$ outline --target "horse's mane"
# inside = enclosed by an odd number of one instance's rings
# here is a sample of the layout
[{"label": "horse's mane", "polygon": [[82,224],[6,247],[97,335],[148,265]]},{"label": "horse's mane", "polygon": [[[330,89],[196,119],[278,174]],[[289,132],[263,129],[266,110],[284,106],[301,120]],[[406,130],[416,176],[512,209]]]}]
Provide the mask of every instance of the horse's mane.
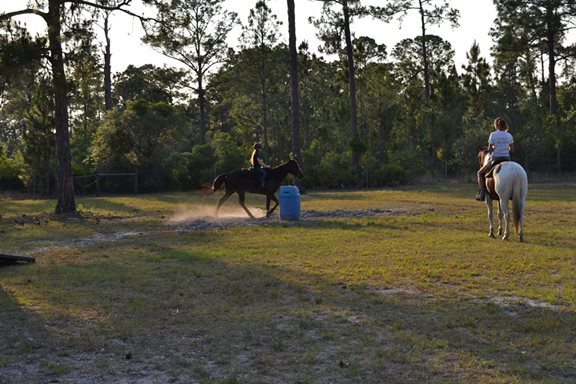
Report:
[{"label": "horse's mane", "polygon": [[491,154],[488,148],[489,147],[480,147],[479,149],[478,156],[478,160],[481,165],[484,165],[485,161],[485,159],[487,156],[491,156]]},{"label": "horse's mane", "polygon": [[291,160],[290,160],[288,161],[287,161],[277,166],[269,168],[272,170],[278,169],[288,164]]}]

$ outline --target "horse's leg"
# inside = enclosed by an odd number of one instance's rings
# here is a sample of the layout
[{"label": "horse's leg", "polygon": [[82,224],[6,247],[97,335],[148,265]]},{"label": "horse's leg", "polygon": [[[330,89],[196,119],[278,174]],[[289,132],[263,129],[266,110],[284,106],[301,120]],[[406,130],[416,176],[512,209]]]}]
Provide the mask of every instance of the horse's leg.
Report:
[{"label": "horse's leg", "polygon": [[239,199],[239,203],[244,209],[246,211],[250,218],[254,218],[254,217],[245,205],[245,192],[243,191],[238,191]]},{"label": "horse's leg", "polygon": [[267,193],[266,195],[266,218],[269,218],[270,214],[270,197]]},{"label": "horse's leg", "polygon": [[514,210],[518,210],[518,213],[514,212],[515,217],[517,217],[518,223],[518,229],[519,241],[522,242],[524,241],[523,225],[524,215],[524,210],[525,202],[524,197],[520,197],[516,196],[514,198],[519,200],[517,203],[516,200],[513,204]]},{"label": "horse's leg", "polygon": [[485,200],[488,212],[489,226],[489,237],[494,238],[494,234],[493,215],[493,202],[489,195],[486,195],[486,199]]},{"label": "horse's leg", "polygon": [[231,196],[233,192],[226,190],[225,194],[221,197],[218,203],[215,214],[215,217],[218,217],[218,212],[222,204]]},{"label": "horse's leg", "polygon": [[509,236],[510,213],[509,210],[508,203],[509,197],[507,194],[503,194],[499,196],[500,198],[500,210],[502,211],[502,215],[504,220],[504,232],[502,238],[502,240],[508,240]]},{"label": "horse's leg", "polygon": [[504,216],[502,207],[501,202],[503,200],[499,200],[498,203],[498,221],[499,225],[498,230],[498,236],[502,236],[503,230],[503,216]]},{"label": "horse's leg", "polygon": [[270,210],[269,210],[268,214],[271,214],[278,206],[279,202],[277,198],[276,198],[274,194],[270,195],[269,198],[273,200],[275,204],[273,208]]},{"label": "horse's leg", "polygon": [[523,209],[524,211],[523,203],[521,203],[522,205],[520,209],[519,218],[519,241],[522,242],[524,241],[523,224],[523,220],[524,216]]}]

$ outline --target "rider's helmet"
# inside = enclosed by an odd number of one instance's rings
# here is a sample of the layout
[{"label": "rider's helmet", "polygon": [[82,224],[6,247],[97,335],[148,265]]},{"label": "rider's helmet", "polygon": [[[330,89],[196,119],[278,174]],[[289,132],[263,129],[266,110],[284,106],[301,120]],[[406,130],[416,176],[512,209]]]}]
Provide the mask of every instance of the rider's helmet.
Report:
[{"label": "rider's helmet", "polygon": [[258,149],[262,149],[262,145],[259,143],[255,143],[253,147],[255,150]]}]

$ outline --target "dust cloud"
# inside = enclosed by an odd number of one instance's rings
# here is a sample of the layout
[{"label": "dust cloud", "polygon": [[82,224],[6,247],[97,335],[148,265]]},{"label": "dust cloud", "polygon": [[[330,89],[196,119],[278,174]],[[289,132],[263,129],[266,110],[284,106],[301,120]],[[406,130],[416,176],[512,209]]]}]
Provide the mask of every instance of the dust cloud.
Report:
[{"label": "dust cloud", "polygon": [[[242,207],[222,207],[218,213],[218,217],[215,216],[216,209],[215,205],[196,205],[192,206],[181,206],[174,215],[168,219],[168,223],[176,225],[197,220],[202,220],[217,221],[231,219],[250,219],[248,215]],[[253,207],[247,207],[255,218],[261,218],[265,217],[265,210]]]}]

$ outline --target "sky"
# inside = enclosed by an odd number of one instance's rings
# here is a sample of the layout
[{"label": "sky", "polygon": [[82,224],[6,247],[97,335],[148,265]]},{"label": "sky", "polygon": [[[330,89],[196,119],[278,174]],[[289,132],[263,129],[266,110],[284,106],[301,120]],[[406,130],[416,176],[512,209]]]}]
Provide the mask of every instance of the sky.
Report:
[{"label": "sky", "polygon": [[[455,53],[455,61],[458,71],[466,61],[466,55],[475,40],[479,44],[482,56],[488,59],[492,42],[488,34],[497,13],[492,0],[450,0],[451,6],[460,10],[459,27],[452,29],[448,23],[439,27],[431,26],[427,32],[438,35],[451,43]],[[146,64],[178,66],[177,62],[166,58],[141,42],[142,32],[139,21],[120,12],[115,12],[111,21],[112,65],[112,72],[121,72],[130,64],[137,66]],[[350,27],[355,36],[368,36],[373,38],[380,44],[386,44],[389,54],[396,43],[405,38],[413,38],[420,34],[420,22],[418,13],[413,11],[404,18],[403,22],[393,21],[389,24],[369,19],[358,20]],[[317,17],[321,14],[321,2],[314,0],[295,0],[297,45],[303,41],[308,41],[311,51],[316,52],[320,43],[315,34],[315,28],[307,22],[310,16]],[[246,22],[250,9],[254,7],[256,0],[225,0],[223,4],[224,9],[236,12],[242,22]],[[281,27],[282,41],[287,43],[288,33],[286,0],[269,0],[268,5],[283,23]],[[45,33],[45,25],[41,17],[29,15],[18,17],[18,20],[25,23],[32,32]],[[27,0],[0,0],[0,12],[19,10],[26,7]],[[241,29],[238,25],[229,35],[229,44],[235,46]],[[134,13],[141,14],[142,10],[138,0],[134,0]],[[364,0],[362,4],[369,5],[383,4],[381,0]]]}]

